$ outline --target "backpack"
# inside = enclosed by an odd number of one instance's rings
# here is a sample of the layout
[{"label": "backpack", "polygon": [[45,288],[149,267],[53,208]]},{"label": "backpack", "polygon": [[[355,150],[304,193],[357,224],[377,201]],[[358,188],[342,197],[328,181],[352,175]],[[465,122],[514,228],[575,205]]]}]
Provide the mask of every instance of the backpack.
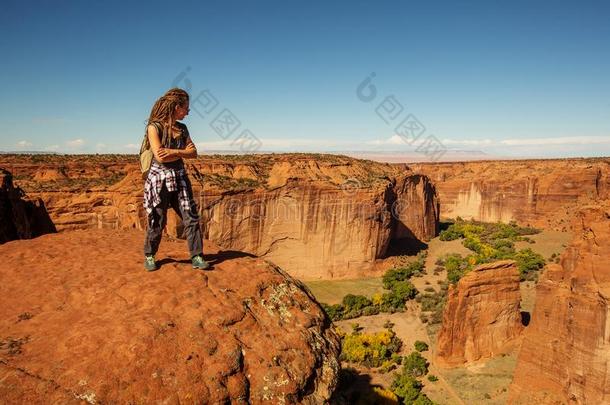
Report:
[{"label": "backpack", "polygon": [[[151,166],[154,155],[150,147],[150,144],[148,138],[147,131],[146,129],[144,136],[141,147],[139,155],[140,155],[140,167],[143,179],[146,179]],[[156,127],[159,134],[163,133],[159,123],[155,122],[150,122]]]}]

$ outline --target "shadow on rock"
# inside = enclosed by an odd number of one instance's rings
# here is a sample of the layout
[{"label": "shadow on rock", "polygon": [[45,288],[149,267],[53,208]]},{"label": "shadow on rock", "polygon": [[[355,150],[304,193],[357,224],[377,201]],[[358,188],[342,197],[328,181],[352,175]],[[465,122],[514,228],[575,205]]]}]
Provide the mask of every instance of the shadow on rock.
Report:
[{"label": "shadow on rock", "polygon": [[384,397],[374,390],[376,388],[383,389],[383,386],[372,384],[370,375],[365,374],[361,374],[356,370],[352,368],[346,368],[340,370],[338,386],[330,400],[330,405],[379,405],[394,404],[396,403]]},{"label": "shadow on rock", "polygon": [[207,254],[209,255],[204,254],[204,259],[212,265],[216,265],[226,261],[238,258],[244,257],[248,257],[255,258],[255,255],[240,251],[230,250],[220,251],[216,254]]}]

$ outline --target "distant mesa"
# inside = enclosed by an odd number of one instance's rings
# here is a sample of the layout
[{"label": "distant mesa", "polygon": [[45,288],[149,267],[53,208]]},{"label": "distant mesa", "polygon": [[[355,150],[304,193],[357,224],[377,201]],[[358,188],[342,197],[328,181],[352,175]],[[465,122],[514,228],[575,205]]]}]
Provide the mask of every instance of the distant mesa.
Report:
[{"label": "distant mesa", "polygon": [[54,181],[67,179],[68,177],[62,167],[57,168],[42,168],[36,171],[33,178],[36,181]]}]

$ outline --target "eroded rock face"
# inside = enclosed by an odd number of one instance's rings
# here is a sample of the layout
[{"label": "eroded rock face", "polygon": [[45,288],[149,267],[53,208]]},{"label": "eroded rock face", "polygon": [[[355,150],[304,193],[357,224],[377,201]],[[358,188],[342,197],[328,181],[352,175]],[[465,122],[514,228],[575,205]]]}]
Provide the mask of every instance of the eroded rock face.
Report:
[{"label": "eroded rock face", "polygon": [[577,214],[573,222],[573,228],[578,230],[578,235],[562,255],[560,264],[549,264],[537,285],[536,302],[531,321],[524,334],[524,338],[510,391],[509,402],[515,404],[552,404],[556,403],[597,404],[610,403],[610,204],[601,202],[598,206],[584,209]]},{"label": "eroded rock face", "polygon": [[525,160],[438,163],[431,164],[425,163],[409,165],[412,169],[429,177],[436,187],[442,209],[441,216],[448,218],[460,217],[488,222],[515,220],[522,224],[559,230],[569,229],[573,213],[581,207],[599,199],[608,199],[610,194],[610,159],[606,158],[581,159]]},{"label": "eroded rock face", "polygon": [[[205,237],[226,249],[243,251],[268,258],[293,275],[305,279],[314,279],[359,277],[376,268],[376,260],[384,257],[392,240],[404,245],[426,241],[438,234],[439,208],[435,188],[426,176],[414,175],[404,166],[357,160],[340,156],[311,157],[302,155],[261,155],[221,160],[207,157],[189,162],[188,168],[201,215]],[[59,229],[125,228],[146,229],[145,213],[142,207],[142,181],[136,164],[126,161],[120,171],[116,162],[91,162],[89,168],[86,161],[70,162],[77,157],[61,157],[65,159],[45,167],[16,165],[21,172],[43,179],[50,173],[62,173],[65,177],[52,183],[39,180],[24,183],[42,189],[37,194],[46,201],[50,213]],[[168,235],[176,237],[182,234],[180,220],[170,213],[167,227]],[[108,172],[108,179],[95,177],[101,172]],[[87,185],[96,184],[84,191],[77,181]],[[53,190],[53,184],[64,185],[62,190]]]},{"label": "eroded rock face", "polygon": [[421,176],[407,176],[378,188],[353,189],[347,194],[342,190],[330,185],[317,183],[305,183],[294,180],[272,191],[205,196],[204,211],[206,237],[229,249],[246,251],[269,259],[290,271],[292,275],[302,279],[349,277],[365,274],[374,268],[376,259],[384,257],[392,238],[402,239],[408,244],[410,240],[428,240],[438,233],[438,204],[435,198],[434,188],[426,178]]},{"label": "eroded rock face", "polygon": [[223,255],[206,240],[207,258],[214,266],[212,271],[202,272],[191,268],[185,243],[163,240],[158,258],[164,258],[160,270],[149,274],[143,270],[138,249],[144,238],[140,231],[89,230],[64,232],[26,241],[13,241],[0,246],[0,383],[0,398],[9,403],[146,403],[288,403],[321,404],[328,400],[337,382],[340,342],[329,321],[306,287],[271,263],[235,252]]},{"label": "eroded rock face", "polygon": [[480,265],[464,276],[457,284],[449,287],[443,318],[442,327],[438,335],[437,352],[438,363],[445,366],[457,366],[483,359],[490,358],[506,351],[514,345],[523,328],[520,309],[519,273],[514,261],[499,261]]},{"label": "eroded rock face", "polygon": [[28,239],[56,231],[55,227],[46,210],[44,202],[39,199],[29,199],[20,188],[14,187],[11,173],[5,170],[0,168],[0,243],[18,239]]}]

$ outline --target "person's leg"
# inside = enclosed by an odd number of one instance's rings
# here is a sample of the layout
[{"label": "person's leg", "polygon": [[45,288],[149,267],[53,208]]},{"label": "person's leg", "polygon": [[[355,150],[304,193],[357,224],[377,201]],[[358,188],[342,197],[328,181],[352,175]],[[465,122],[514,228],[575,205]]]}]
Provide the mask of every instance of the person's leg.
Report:
[{"label": "person's leg", "polygon": [[157,252],[161,239],[164,226],[165,227],[168,202],[168,193],[164,185],[163,185],[160,196],[161,196],[161,203],[156,207],[153,210],[147,217],[147,229],[144,246],[144,252],[145,256],[154,256]]},{"label": "person's leg", "polygon": [[178,192],[172,193],[173,195],[170,202],[172,207],[182,220],[185,235],[187,240],[189,252],[191,258],[195,256],[203,254],[203,243],[197,206],[196,202],[194,200],[190,183],[188,183],[189,209],[185,209],[180,206],[178,195]]}]

